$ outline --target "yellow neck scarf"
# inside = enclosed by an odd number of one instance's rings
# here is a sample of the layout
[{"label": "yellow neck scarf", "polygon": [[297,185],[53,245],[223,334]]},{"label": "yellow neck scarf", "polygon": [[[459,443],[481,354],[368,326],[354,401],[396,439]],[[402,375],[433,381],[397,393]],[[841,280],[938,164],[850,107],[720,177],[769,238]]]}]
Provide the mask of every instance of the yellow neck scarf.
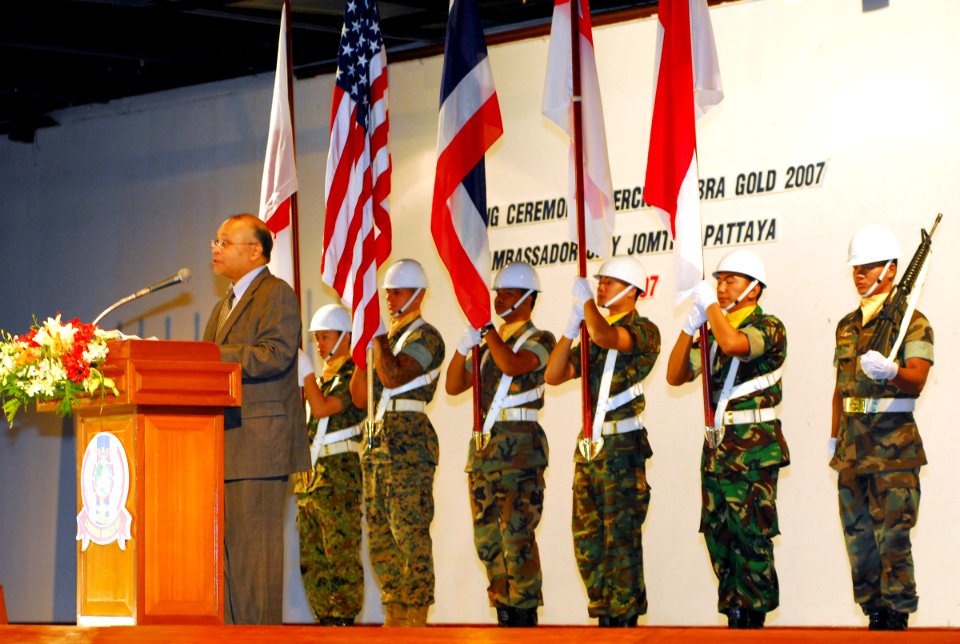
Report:
[{"label": "yellow neck scarf", "polygon": [[325,362],[322,370],[320,376],[322,382],[325,383],[332,379],[351,356],[347,355],[346,356],[334,357]]},{"label": "yellow neck scarf", "polygon": [[527,319],[515,322],[502,324],[498,330],[498,333],[501,339],[505,341],[512,336],[522,327],[527,323]]},{"label": "yellow neck scarf", "polygon": [[884,293],[874,294],[868,297],[861,299],[860,308],[863,319],[864,326],[878,314],[889,293]]},{"label": "yellow neck scarf", "polygon": [[618,321],[630,313],[632,312],[628,310],[622,313],[612,314],[604,316],[604,319],[611,325],[615,324]]},{"label": "yellow neck scarf", "polygon": [[388,336],[392,339],[398,331],[406,326],[421,315],[419,310],[414,311],[409,311],[396,318],[391,318]]},{"label": "yellow neck scarf", "polygon": [[726,316],[731,325],[736,329],[752,314],[757,307],[755,306],[748,306],[733,312],[727,312]]}]

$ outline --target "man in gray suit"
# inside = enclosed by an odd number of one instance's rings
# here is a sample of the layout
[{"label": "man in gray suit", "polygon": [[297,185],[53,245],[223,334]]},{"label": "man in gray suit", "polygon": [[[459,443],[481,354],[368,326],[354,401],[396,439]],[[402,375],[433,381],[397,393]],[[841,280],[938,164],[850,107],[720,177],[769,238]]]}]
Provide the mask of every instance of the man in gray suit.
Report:
[{"label": "man in gray suit", "polygon": [[224,427],[226,624],[278,624],[282,622],[283,554],[283,509],[289,474],[310,468],[307,434],[297,375],[297,353],[301,343],[301,323],[298,299],[288,283],[272,275],[266,267],[272,248],[272,235],[263,222],[253,215],[241,214],[226,219],[211,242],[214,273],[232,281],[226,297],[214,307],[203,338],[219,345],[222,361],[240,363],[242,370],[242,407],[226,409]]}]

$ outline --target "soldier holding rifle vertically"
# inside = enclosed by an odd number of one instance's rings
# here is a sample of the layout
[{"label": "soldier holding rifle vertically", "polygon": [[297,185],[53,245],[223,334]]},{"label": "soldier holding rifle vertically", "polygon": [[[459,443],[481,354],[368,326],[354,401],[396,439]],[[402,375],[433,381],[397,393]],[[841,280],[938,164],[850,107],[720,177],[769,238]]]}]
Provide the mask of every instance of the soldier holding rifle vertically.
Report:
[{"label": "soldier holding rifle vertically", "polygon": [[757,302],[767,282],[762,261],[751,251],[739,250],[724,256],[713,275],[718,280],[715,291],[705,280],[695,287],[690,315],[669,357],[667,383],[676,386],[691,381],[701,373],[701,353],[693,338],[705,321],[709,321],[709,376],[712,382],[714,418],[713,426],[707,427],[701,462],[702,511],[700,525],[718,582],[718,611],[726,615],[729,628],[762,628],[767,614],[779,605],[779,588],[774,563],[772,538],[779,533],[776,502],[779,469],[789,464],[789,455],[775,408],[782,400],[781,371],[786,355],[786,332],[780,320],[764,312]]},{"label": "soldier holding rifle vertically", "polygon": [[[635,311],[637,300],[646,288],[646,274],[640,262],[631,257],[615,257],[605,262],[596,276],[599,280],[596,301],[588,281],[578,277],[574,284],[574,308],[565,333],[551,353],[545,373],[546,382],[553,386],[581,376],[581,345],[571,346],[580,333],[581,322],[585,322],[589,340],[589,388],[595,411],[589,437],[582,431],[574,454],[575,464],[572,526],[576,561],[589,597],[588,614],[604,627],[636,627],[638,617],[647,612],[647,597],[643,571],[642,530],[650,499],[645,466],[652,453],[641,415],[646,405],[641,382],[650,372],[660,352],[660,334],[655,324]],[[598,305],[609,310],[606,317],[599,311]]]},{"label": "soldier holding rifle vertically", "polygon": [[[429,606],[433,604],[435,580],[430,529],[434,513],[433,482],[439,455],[437,435],[426,413],[426,404],[432,400],[444,355],[444,343],[438,331],[421,317],[420,307],[428,284],[422,266],[413,259],[401,259],[389,267],[383,283],[391,319],[388,332],[375,337],[373,345],[374,376],[372,405],[375,410],[375,430],[365,437],[366,447],[361,453],[365,505],[368,521],[370,558],[381,584],[386,626],[424,626]],[[367,370],[358,368],[351,379],[350,390],[355,404],[363,409],[368,403]]]},{"label": "soldier holding rifle vertically", "polygon": [[[888,227],[870,224],[859,229],[850,242],[848,264],[853,267],[853,282],[860,296],[860,306],[837,323],[835,361],[837,376],[833,402],[830,466],[838,471],[840,516],[852,572],[854,598],[868,617],[870,630],[901,630],[907,627],[909,613],[916,611],[917,599],[909,532],[916,522],[920,497],[919,470],[927,461],[913,412],[934,360],[933,331],[927,318],[915,309],[931,239],[924,230],[922,244],[900,282],[894,287],[901,247]],[[912,304],[906,301],[913,290]]]},{"label": "soldier holding rifle vertically", "polygon": [[556,340],[550,332],[537,329],[530,319],[541,287],[536,272],[528,263],[516,262],[503,267],[494,281],[495,309],[504,322],[495,332],[490,325],[479,331],[468,325],[447,371],[446,390],[451,396],[461,393],[473,387],[471,352],[483,340],[480,361],[482,404],[485,414],[481,434],[470,441],[467,469],[477,554],[487,570],[489,603],[496,608],[499,627],[528,627],[537,625],[537,607],[543,604],[541,564],[535,534],[542,514],[544,495],[544,472],[548,462],[547,438],[537,418],[543,406],[544,367]]}]

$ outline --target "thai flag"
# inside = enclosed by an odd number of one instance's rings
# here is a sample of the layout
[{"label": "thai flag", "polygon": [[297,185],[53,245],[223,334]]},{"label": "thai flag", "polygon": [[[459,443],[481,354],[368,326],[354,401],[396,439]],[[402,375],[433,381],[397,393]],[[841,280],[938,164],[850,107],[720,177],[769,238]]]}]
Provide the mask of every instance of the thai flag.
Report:
[{"label": "thai flag", "polygon": [[264,221],[273,234],[275,239],[269,267],[271,272],[294,286],[293,246],[294,241],[291,223],[292,196],[298,191],[293,124],[288,89],[287,30],[288,6],[283,4],[275,80],[271,110],[270,125],[262,179],[259,218]]},{"label": "thai flag", "polygon": [[460,306],[473,328],[480,328],[491,320],[489,289],[490,256],[488,243],[484,154],[503,133],[499,106],[475,0],[453,0],[450,7],[441,87],[437,166],[431,216],[431,229],[438,252],[451,277]]},{"label": "thai flag", "polygon": [[706,0],[660,0],[655,101],[651,129],[644,193],[644,200],[655,208],[675,241],[674,250],[678,300],[682,300],[703,277],[703,262],[696,143],[696,120],[721,101],[723,96],[716,53],[716,48]]}]

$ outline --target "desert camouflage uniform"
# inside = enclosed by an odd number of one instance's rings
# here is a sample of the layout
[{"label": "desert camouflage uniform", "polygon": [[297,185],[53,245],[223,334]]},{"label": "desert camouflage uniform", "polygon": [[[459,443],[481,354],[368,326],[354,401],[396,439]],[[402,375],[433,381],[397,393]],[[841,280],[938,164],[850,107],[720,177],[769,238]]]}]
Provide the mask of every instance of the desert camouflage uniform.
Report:
[{"label": "desert camouflage uniform", "polygon": [[[435,580],[430,529],[434,513],[433,484],[439,453],[437,436],[427,414],[416,412],[386,412],[382,429],[375,435],[371,449],[362,451],[363,485],[369,532],[368,537],[371,562],[380,581],[382,602],[414,606],[433,605]],[[444,343],[438,331],[431,325],[425,323],[409,335],[400,353],[411,357],[428,373],[440,367],[444,358]],[[428,385],[398,395],[396,399],[431,401],[437,386],[436,380]],[[415,319],[389,336],[389,343],[393,349]],[[379,401],[383,387],[374,369],[374,410]]]},{"label": "desert camouflage uniform", "polygon": [[[542,605],[542,576],[535,531],[541,519],[544,496],[544,472],[548,462],[548,443],[544,432],[538,421],[497,421],[492,426],[488,444],[478,456],[472,435],[470,440],[467,467],[475,544],[478,556],[485,567],[489,583],[487,591],[491,605],[530,609]],[[507,395],[518,394],[544,386],[544,367],[556,341],[550,332],[536,330],[532,322],[528,321],[504,341],[512,348],[517,339],[532,328],[536,331],[525,341],[518,351],[531,351],[540,362],[535,370],[513,377]],[[483,409],[488,411],[503,375],[485,346],[481,350],[481,392]],[[543,409],[543,397],[520,406],[529,409]],[[468,358],[466,366],[468,372],[472,372],[472,361]]]},{"label": "desert camouflage uniform", "polygon": [[[629,433],[603,436],[604,445],[598,456],[588,463],[575,448],[572,526],[576,561],[589,597],[588,612],[591,617],[609,617],[625,619],[645,614],[648,606],[643,568],[642,527],[649,505],[651,489],[646,480],[645,460],[653,455],[645,427]],[[610,389],[611,397],[642,381],[651,370],[660,352],[660,335],[656,324],[632,311],[612,325],[617,328],[624,328],[633,336],[634,346],[632,352],[618,352]],[[590,342],[589,353],[591,399],[596,404],[607,351]],[[640,415],[645,407],[645,397],[641,395],[606,414],[606,421],[623,420]],[[581,375],[578,344],[572,350],[575,378]]]},{"label": "desert camouflage uniform", "polygon": [[[909,532],[916,522],[920,497],[919,470],[927,461],[919,432],[912,413],[847,414],[841,411],[836,450],[830,464],[839,474],[838,484],[840,513],[852,574],[854,597],[866,614],[879,608],[889,608],[901,613],[914,612],[918,605]],[[859,368],[859,357],[867,351],[876,328],[876,318],[863,327],[861,310],[857,309],[838,322],[836,337],[837,387],[842,397],[877,398],[917,398],[917,394],[908,394],[889,384],[872,380]],[[902,367],[909,358],[921,358],[933,362],[933,331],[927,319],[915,311],[896,359]]]},{"label": "desert camouflage uniform", "polygon": [[[722,443],[712,450],[704,440],[701,463],[702,505],[700,530],[704,536],[718,582],[718,612],[725,613],[736,607],[767,613],[779,606],[779,586],[775,568],[772,538],[780,533],[776,505],[778,471],[789,464],[789,452],[781,430],[780,419],[769,422],[727,425]],[[780,368],[784,363],[787,345],[785,328],[778,318],[765,314],[758,305],[738,327],[747,337],[750,347],[749,355],[741,357],[734,385],[738,385]],[[728,401],[727,411],[772,408],[782,401],[782,384],[780,380],[771,387]],[[732,359],[717,349],[711,372],[714,406],[718,402]],[[692,379],[697,378],[702,370],[698,342],[690,352]],[[712,333],[708,336],[711,347],[713,343]]]},{"label": "desert camouflage uniform", "polygon": [[[360,613],[363,603],[364,575],[360,556],[361,540],[361,476],[358,452],[345,452],[324,457],[322,450],[320,457],[312,470],[295,475],[295,492],[297,496],[300,543],[300,567],[307,596],[316,619],[335,618],[353,619]],[[324,395],[336,397],[343,405],[343,411],[330,417],[327,434],[359,424],[367,414],[353,404],[348,386],[356,365],[348,359],[331,379],[324,381],[316,379]],[[308,421],[308,441],[312,442],[317,432],[318,420],[311,417]],[[360,437],[349,439],[359,445]]]}]

